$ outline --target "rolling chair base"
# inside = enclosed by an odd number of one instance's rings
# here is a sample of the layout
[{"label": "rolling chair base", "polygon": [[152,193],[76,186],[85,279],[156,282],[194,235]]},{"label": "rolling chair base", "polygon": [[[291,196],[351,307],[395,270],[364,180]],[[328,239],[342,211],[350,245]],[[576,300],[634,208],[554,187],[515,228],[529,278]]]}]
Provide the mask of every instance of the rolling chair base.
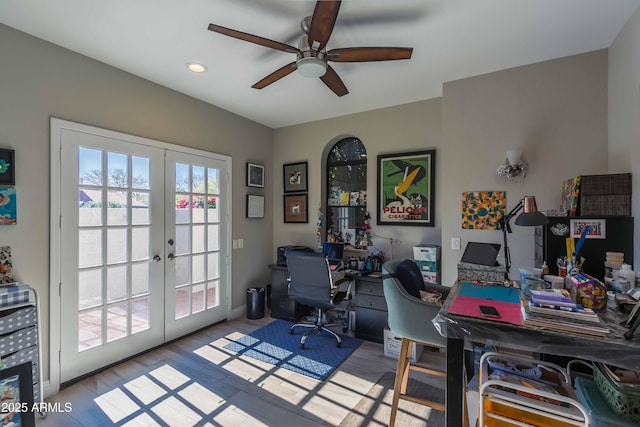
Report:
[{"label": "rolling chair base", "polygon": [[289,333],[292,335],[294,334],[294,328],[298,327],[311,328],[311,330],[305,333],[302,337],[300,343],[300,347],[304,348],[307,337],[317,331],[318,332],[324,331],[327,332],[336,338],[337,343],[337,347],[340,348],[342,343],[342,338],[328,327],[334,326],[338,326],[338,324],[328,324],[322,323],[323,312],[319,308],[318,312],[318,316],[317,320],[315,324],[301,323],[297,323],[291,326]]}]

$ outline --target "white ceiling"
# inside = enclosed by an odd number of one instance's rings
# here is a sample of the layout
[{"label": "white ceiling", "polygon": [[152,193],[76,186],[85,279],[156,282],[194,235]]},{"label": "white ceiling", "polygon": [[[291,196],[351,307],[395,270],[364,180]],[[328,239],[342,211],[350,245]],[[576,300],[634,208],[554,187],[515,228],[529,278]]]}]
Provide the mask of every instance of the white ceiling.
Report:
[{"label": "white ceiling", "polygon": [[[212,23],[296,46],[302,33],[299,26],[301,19],[313,13],[315,1],[301,0],[0,0],[0,22],[12,27],[266,125],[275,128],[442,96],[444,82],[560,57],[609,47],[621,29],[640,4],[640,0],[344,0],[335,27],[327,47],[390,46],[414,47],[411,60],[364,63],[331,63],[351,93],[339,98],[318,79],[309,79],[294,73],[261,90],[252,89],[251,85],[282,66],[295,60],[295,55],[260,46],[209,31],[207,27]],[[191,61],[203,63],[209,68],[205,74],[193,74],[184,65]]]}]

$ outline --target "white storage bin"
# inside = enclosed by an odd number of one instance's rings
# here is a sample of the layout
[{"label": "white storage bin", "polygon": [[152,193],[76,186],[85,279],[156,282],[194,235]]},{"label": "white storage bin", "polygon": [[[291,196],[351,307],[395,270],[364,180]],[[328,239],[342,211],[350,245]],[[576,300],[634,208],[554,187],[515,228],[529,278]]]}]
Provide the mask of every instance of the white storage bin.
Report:
[{"label": "white storage bin", "polygon": [[[396,335],[387,327],[385,327],[384,332],[384,355],[389,357],[398,358],[400,353],[402,337]],[[413,364],[419,359],[422,354],[424,350],[424,346],[416,343],[412,345],[411,357],[410,359]]]}]

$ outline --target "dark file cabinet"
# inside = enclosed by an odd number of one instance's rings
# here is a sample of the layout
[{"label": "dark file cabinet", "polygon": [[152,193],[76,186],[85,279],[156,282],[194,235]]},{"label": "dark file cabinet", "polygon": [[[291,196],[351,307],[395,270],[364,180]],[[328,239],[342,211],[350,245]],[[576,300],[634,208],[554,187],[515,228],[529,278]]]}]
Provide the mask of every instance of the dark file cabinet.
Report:
[{"label": "dark file cabinet", "polygon": [[355,278],[355,294],[356,320],[355,335],[359,338],[380,343],[384,343],[384,329],[387,324],[387,306],[383,290],[381,278],[364,276]]},{"label": "dark file cabinet", "polygon": [[271,317],[286,320],[293,322],[299,321],[302,317],[309,314],[312,308],[289,299],[288,292],[288,284],[287,280],[289,275],[286,266],[270,265],[271,273]]}]

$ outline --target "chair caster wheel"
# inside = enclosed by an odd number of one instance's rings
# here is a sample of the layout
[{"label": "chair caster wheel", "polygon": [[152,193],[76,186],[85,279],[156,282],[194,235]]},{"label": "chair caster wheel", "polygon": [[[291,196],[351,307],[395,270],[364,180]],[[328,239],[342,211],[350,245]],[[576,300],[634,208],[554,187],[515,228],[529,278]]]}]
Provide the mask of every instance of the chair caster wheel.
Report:
[{"label": "chair caster wheel", "polygon": [[337,343],[337,348],[341,348],[342,343],[340,342]]},{"label": "chair caster wheel", "polygon": [[292,335],[294,334],[294,331],[291,329],[290,328],[289,334]]},{"label": "chair caster wheel", "polygon": [[304,343],[301,343],[300,346],[301,349],[304,349],[305,347]]},{"label": "chair caster wheel", "polygon": [[343,334],[344,332],[345,334],[348,330],[348,328],[344,327],[342,329]]}]

